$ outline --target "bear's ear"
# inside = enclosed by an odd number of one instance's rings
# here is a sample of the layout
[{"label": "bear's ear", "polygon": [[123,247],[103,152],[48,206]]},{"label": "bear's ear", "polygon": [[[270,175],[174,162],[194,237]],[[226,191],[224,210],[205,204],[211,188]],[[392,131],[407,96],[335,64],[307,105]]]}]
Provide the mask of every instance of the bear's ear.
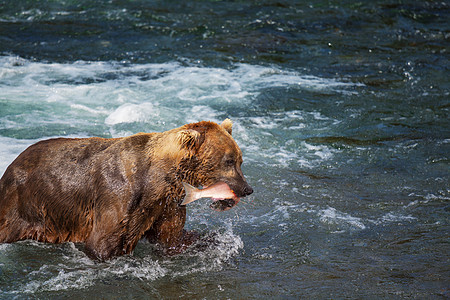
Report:
[{"label": "bear's ear", "polygon": [[200,146],[203,140],[202,137],[201,133],[195,130],[189,129],[185,129],[187,130],[181,130],[177,135],[177,139],[181,147],[187,149],[192,150]]},{"label": "bear's ear", "polygon": [[231,136],[232,132],[232,121],[228,118],[224,120],[221,124],[221,125]]}]

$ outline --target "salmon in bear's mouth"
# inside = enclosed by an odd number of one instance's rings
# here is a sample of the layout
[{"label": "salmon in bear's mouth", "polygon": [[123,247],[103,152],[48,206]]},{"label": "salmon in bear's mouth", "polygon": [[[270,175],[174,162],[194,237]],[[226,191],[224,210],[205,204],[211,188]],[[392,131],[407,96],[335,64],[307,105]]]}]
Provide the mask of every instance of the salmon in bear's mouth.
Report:
[{"label": "salmon in bear's mouth", "polygon": [[182,183],[184,187],[186,195],[184,199],[180,205],[186,205],[198,199],[205,198],[210,198],[214,201],[210,206],[213,210],[220,211],[225,211],[230,209],[236,205],[240,200],[240,199],[230,188],[226,183],[222,182],[218,182],[208,187],[202,189],[198,189],[184,182]]}]

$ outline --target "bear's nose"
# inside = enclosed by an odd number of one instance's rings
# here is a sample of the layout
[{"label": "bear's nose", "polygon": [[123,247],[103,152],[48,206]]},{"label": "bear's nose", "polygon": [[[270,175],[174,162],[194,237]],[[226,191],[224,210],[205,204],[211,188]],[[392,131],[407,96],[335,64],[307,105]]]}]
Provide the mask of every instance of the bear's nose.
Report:
[{"label": "bear's nose", "polygon": [[253,188],[248,185],[245,187],[244,188],[244,192],[245,196],[247,196],[253,193]]}]

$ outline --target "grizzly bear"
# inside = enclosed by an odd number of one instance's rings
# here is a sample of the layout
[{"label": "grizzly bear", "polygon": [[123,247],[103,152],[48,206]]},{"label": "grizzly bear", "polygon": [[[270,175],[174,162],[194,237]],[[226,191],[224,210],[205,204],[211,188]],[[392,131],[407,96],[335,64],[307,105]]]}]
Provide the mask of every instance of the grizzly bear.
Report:
[{"label": "grizzly bear", "polygon": [[[236,196],[235,201],[252,193],[252,189],[247,183],[241,170],[242,153],[232,136],[232,122],[227,118],[221,125],[204,121],[187,125],[161,133],[141,133],[121,138],[58,138],[41,141],[31,146],[19,155],[6,170],[0,181],[0,242],[8,243],[28,239],[52,243],[72,242],[84,244],[84,250],[89,257],[100,260],[131,253],[140,239],[144,237],[175,253],[181,252],[191,244],[197,235],[183,230],[186,218],[186,206],[180,204],[185,194],[183,183],[195,186],[209,186],[219,182],[226,183]],[[226,199],[228,209],[230,199]]]}]

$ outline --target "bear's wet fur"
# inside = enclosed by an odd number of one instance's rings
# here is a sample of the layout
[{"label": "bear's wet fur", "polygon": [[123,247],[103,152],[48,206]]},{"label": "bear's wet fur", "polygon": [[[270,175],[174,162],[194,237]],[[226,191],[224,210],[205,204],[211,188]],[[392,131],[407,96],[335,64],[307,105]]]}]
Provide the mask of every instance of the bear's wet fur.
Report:
[{"label": "bear's wet fur", "polygon": [[221,125],[204,121],[187,125],[161,133],[141,133],[121,138],[82,138],[76,139],[60,138],[41,141],[31,146],[19,155],[6,170],[0,181],[0,242],[12,242],[28,239],[52,243],[72,242],[85,244],[84,250],[90,257],[102,260],[132,252],[139,240],[144,237],[174,252],[180,252],[193,242],[196,236],[183,230],[186,218],[186,207],[180,205],[184,195],[182,181],[195,186],[208,186],[220,181],[226,182],[238,197],[243,197],[252,193],[252,189],[247,183],[241,170],[242,153],[231,135],[233,123],[227,118]]}]

